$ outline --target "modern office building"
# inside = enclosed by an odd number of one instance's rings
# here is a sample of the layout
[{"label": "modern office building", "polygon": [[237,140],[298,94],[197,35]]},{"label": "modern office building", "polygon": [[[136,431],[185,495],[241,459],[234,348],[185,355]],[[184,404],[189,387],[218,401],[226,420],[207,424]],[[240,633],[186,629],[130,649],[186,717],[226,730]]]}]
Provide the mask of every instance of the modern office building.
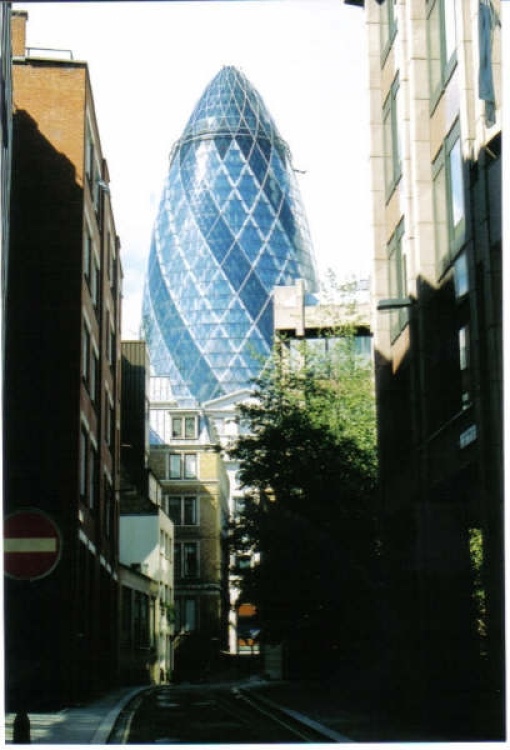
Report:
[{"label": "modern office building", "polygon": [[504,666],[503,438],[502,361],[501,28],[499,0],[385,0],[354,3],[365,8],[370,77],[372,196],[376,367],[382,516],[388,572],[388,642],[385,646],[387,679],[425,706],[435,701],[434,720],[448,716],[467,734],[475,727],[481,709],[490,708],[494,740],[503,734]]},{"label": "modern office building", "polygon": [[[109,194],[107,165],[102,151],[87,63],[73,60],[71,54],[44,52],[44,57],[31,55],[26,47],[27,12],[13,12],[13,143],[11,224],[6,306],[6,352],[4,420],[4,485],[6,517],[15,515],[14,534],[6,552],[5,613],[6,698],[8,706],[29,711],[42,704],[62,704],[113,684],[118,675],[118,497],[120,458],[120,302],[122,276],[119,247]],[[44,541],[41,526],[57,529],[52,541]],[[25,567],[33,557],[45,563],[36,570]]]},{"label": "modern office building", "polygon": [[300,343],[306,342],[318,352],[327,356],[328,349],[343,333],[352,331],[355,337],[355,349],[370,358],[372,351],[371,318],[372,313],[370,301],[369,280],[364,279],[350,282],[344,292],[338,290],[337,299],[329,302],[316,295],[307,294],[302,280],[298,280],[293,286],[275,288],[273,296],[274,302],[274,326],[275,334],[280,350],[292,357],[293,350],[299,352]]},{"label": "modern office building", "polygon": [[228,591],[228,562],[226,544],[228,513],[229,483],[221,455],[215,448],[217,440],[209,419],[202,408],[180,408],[171,398],[171,385],[166,378],[152,377],[151,382],[150,402],[151,418],[151,440],[150,467],[162,486],[162,507],[174,523],[174,609],[175,678],[199,677],[216,665],[220,653],[227,645]]},{"label": "modern office building", "polygon": [[173,396],[182,406],[206,402],[249,386],[271,349],[273,335],[272,292],[275,286],[291,284],[300,277],[312,292],[316,283],[311,242],[289,151],[258,92],[238,69],[229,66],[222,68],[206,88],[170,156],[170,165],[153,233],[144,294],[142,327],[148,343],[154,375],[171,378]]}]

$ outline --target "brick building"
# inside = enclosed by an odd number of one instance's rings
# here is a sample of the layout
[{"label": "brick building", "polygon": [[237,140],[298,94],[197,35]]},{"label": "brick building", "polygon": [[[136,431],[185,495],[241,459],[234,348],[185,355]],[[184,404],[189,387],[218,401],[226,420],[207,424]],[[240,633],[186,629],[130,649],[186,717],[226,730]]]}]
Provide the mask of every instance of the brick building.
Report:
[{"label": "brick building", "polygon": [[118,658],[118,520],[120,385],[120,308],[121,270],[119,248],[109,194],[107,165],[102,153],[87,63],[74,61],[70,53],[39,57],[27,54],[25,37],[27,12],[13,12],[13,164],[10,256],[6,307],[5,444],[5,509],[7,514],[29,506],[45,512],[58,526],[62,540],[62,558],[50,576],[30,581],[7,578],[5,590],[6,688],[8,706],[33,710],[38,703],[62,703],[113,683],[116,678]]},{"label": "brick building", "polygon": [[12,128],[12,72],[11,59],[12,55],[11,46],[11,3],[2,3],[0,7],[0,75],[1,79],[0,100],[0,251],[1,311],[0,315],[2,356],[2,380],[3,376],[4,321],[5,309],[6,275],[8,263],[10,186],[11,174]]}]

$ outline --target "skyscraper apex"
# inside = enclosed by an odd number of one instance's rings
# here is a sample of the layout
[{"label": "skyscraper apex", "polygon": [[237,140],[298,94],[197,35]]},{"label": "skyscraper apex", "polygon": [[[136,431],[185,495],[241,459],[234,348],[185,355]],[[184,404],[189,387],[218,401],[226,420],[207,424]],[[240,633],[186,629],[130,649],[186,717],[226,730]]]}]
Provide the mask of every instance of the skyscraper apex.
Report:
[{"label": "skyscraper apex", "polygon": [[228,134],[237,135],[245,133],[254,138],[264,138],[270,141],[282,141],[273,120],[260,96],[243,73],[233,66],[224,66],[216,75],[207,87],[189,119],[182,136],[181,141],[206,134],[218,134],[224,131]]},{"label": "skyscraper apex", "polygon": [[231,66],[223,67],[203,92],[180,138],[174,146],[152,238],[144,296],[142,325],[149,347],[154,374],[170,377],[175,398],[182,404],[203,402],[250,386],[270,352],[273,334],[272,292],[275,286],[291,284],[301,277],[310,291],[315,289],[316,275],[310,236],[290,158],[290,153],[261,97],[242,72]]}]

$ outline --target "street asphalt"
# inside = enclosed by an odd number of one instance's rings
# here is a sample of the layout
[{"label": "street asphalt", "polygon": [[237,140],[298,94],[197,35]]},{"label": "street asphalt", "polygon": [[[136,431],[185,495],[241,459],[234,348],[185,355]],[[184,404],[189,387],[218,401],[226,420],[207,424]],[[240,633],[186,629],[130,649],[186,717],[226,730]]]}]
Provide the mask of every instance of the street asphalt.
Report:
[{"label": "street asphalt", "polygon": [[[468,731],[471,717],[468,704],[460,705],[456,725],[465,728],[465,737],[437,729],[437,722],[433,716],[422,716],[418,721],[414,711],[376,711],[371,701],[367,701],[362,705],[346,705],[346,696],[335,686],[319,683],[300,683],[271,681],[260,678],[250,678],[238,681],[228,681],[228,686],[247,689],[294,715],[299,716],[307,723],[320,725],[327,728],[332,742],[383,743],[433,742],[438,747],[437,743],[448,743],[452,741],[500,741],[501,737],[493,736],[491,729],[498,724],[491,720],[490,711],[478,732]],[[106,744],[116,721],[122,711],[132,699],[142,691],[154,689],[154,686],[144,686],[119,688],[87,704],[65,708],[55,712],[29,713],[31,744],[70,745]],[[15,714],[6,714],[0,737],[2,744],[12,744]],[[198,687],[202,690],[207,686],[202,683],[198,686],[189,683],[189,690]],[[216,689],[227,684],[211,682],[210,687]],[[187,683],[180,683],[179,689],[185,687]]]}]

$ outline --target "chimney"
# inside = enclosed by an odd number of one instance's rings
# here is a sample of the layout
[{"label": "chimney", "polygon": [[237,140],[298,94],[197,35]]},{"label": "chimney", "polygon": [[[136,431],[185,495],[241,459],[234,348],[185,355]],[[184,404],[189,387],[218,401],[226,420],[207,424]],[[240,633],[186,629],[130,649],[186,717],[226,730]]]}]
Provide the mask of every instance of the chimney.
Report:
[{"label": "chimney", "polygon": [[28,18],[28,12],[24,11],[12,10],[11,17],[11,35],[12,53],[13,57],[25,57],[26,47],[26,26]]}]

